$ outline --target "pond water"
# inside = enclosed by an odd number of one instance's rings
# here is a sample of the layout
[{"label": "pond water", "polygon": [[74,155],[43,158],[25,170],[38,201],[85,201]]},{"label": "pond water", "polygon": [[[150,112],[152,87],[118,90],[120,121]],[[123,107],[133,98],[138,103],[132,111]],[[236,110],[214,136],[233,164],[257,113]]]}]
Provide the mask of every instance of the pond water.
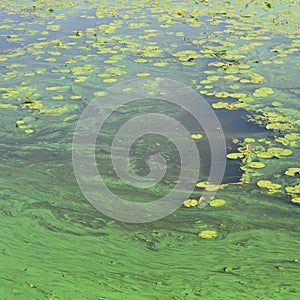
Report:
[{"label": "pond water", "polygon": [[[155,1],[72,1],[3,1],[0,5],[0,44],[1,184],[0,299],[268,299],[300,299],[299,269],[300,141],[300,105],[299,98],[300,4],[296,1]],[[131,165],[135,173],[143,177],[149,173],[149,158],[156,153],[162,154],[168,164],[164,178],[154,188],[142,189],[132,187],[118,178],[110,158],[110,148],[115,135],[124,123],[136,116],[149,113],[162,113],[179,121],[192,134],[201,134],[202,138],[193,140],[201,158],[198,182],[190,196],[195,202],[182,200],[182,206],[168,216],[150,223],[132,224],[111,219],[94,208],[81,192],[74,174],[72,162],[72,144],[76,125],[85,107],[97,96],[101,99],[107,89],[126,80],[164,78],[181,82],[203,96],[218,117],[225,135],[227,163],[222,183],[210,203],[203,207],[200,198],[204,187],[214,188],[213,183],[207,183],[211,165],[210,145],[202,126],[184,108],[149,97],[118,108],[105,123],[98,137],[95,149],[97,167],[110,189],[126,200],[139,203],[156,200],[170,192],[176,184],[180,170],[180,155],[173,142],[158,133],[145,135],[137,139],[130,149]],[[199,104],[195,102],[192,107],[196,110]]]}]

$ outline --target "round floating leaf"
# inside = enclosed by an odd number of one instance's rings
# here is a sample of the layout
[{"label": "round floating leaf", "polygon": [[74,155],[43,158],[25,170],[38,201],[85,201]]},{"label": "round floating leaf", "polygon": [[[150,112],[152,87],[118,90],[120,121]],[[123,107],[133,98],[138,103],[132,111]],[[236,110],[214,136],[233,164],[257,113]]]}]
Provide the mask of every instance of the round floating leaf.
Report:
[{"label": "round floating leaf", "polygon": [[184,201],[183,204],[184,206],[189,208],[192,207],[196,207],[198,205],[198,201],[194,199],[188,199]]},{"label": "round floating leaf", "polygon": [[269,152],[261,151],[263,152],[257,152],[256,155],[257,157],[262,158],[272,158],[273,156],[273,154]]},{"label": "round floating leaf", "polygon": [[218,109],[227,108],[229,105],[229,103],[225,102],[215,102],[217,103],[213,103],[212,106],[213,108]]},{"label": "round floating leaf", "polygon": [[285,134],[284,138],[290,141],[294,141],[300,139],[300,134],[298,133],[287,133],[289,134]]},{"label": "round floating leaf", "polygon": [[150,73],[137,73],[136,76],[139,77],[145,77],[150,76]]},{"label": "round floating leaf", "polygon": [[295,203],[300,204],[300,197],[294,197],[296,198],[292,198],[291,201],[291,202]]},{"label": "round floating leaf", "polygon": [[256,153],[257,157],[262,158],[269,158],[276,157],[278,158],[288,156],[292,154],[292,150],[288,149],[281,148],[277,147],[271,147],[273,148],[268,148],[267,151],[264,151]]},{"label": "round floating leaf", "polygon": [[254,168],[264,168],[265,166],[265,164],[260,162],[249,162],[248,165],[249,167]]},{"label": "round floating leaf", "polygon": [[288,139],[281,137],[276,138],[275,140],[285,146],[288,146],[290,143]]},{"label": "round floating leaf", "polygon": [[198,140],[202,138],[204,136],[201,134],[192,134],[191,137],[196,140]]},{"label": "round floating leaf", "polygon": [[13,109],[17,108],[17,106],[12,104],[6,103],[0,103],[0,109],[3,108],[13,108]]},{"label": "round floating leaf", "polygon": [[256,89],[253,94],[256,97],[265,97],[274,93],[273,89],[271,88],[265,87],[261,87],[263,88]]},{"label": "round floating leaf", "polygon": [[52,99],[55,100],[62,100],[65,98],[61,95],[55,95],[57,96],[53,96]]},{"label": "round floating leaf", "polygon": [[257,184],[259,187],[271,189],[277,189],[281,188],[281,185],[279,184],[272,183],[271,181],[267,180],[261,180],[257,182]]},{"label": "round floating leaf", "polygon": [[274,101],[273,100],[272,105],[276,107],[284,105],[283,104],[283,103],[278,101]]},{"label": "round floating leaf", "polygon": [[245,137],[244,142],[249,143],[254,143],[255,141],[255,139],[253,138],[246,138]]},{"label": "round floating leaf", "polygon": [[205,230],[198,233],[198,235],[199,237],[207,239],[213,238],[217,237],[217,232],[213,230]]},{"label": "round floating leaf", "polygon": [[112,83],[117,81],[117,79],[115,78],[106,78],[108,79],[104,79],[103,82],[106,83]]},{"label": "round floating leaf", "polygon": [[157,62],[153,64],[154,66],[163,67],[167,66],[170,64],[166,62]]},{"label": "round floating leaf", "polygon": [[189,66],[195,65],[196,63],[192,61],[185,61],[181,63],[182,65]]},{"label": "round floating leaf", "polygon": [[244,156],[244,154],[242,153],[229,153],[228,155],[227,153],[227,158],[232,159],[237,159],[245,157]]},{"label": "round floating leaf", "polygon": [[294,194],[296,194],[300,193],[300,184],[299,184],[295,186],[289,186],[285,188],[286,192]]},{"label": "round floating leaf", "polygon": [[292,150],[288,149],[279,148],[275,147],[271,148],[270,147],[267,151],[272,154],[277,157],[284,156],[288,156],[292,154]]},{"label": "round floating leaf", "polygon": [[30,134],[34,132],[35,131],[31,129],[27,129],[24,131],[26,134]]},{"label": "round floating leaf", "polygon": [[205,187],[206,190],[209,191],[217,191],[218,190],[220,186],[218,185],[211,184],[207,184]]},{"label": "round floating leaf", "polygon": [[208,191],[215,191],[219,189],[220,187],[219,185],[215,185],[207,182],[200,182],[196,184],[196,187],[203,188],[204,188]]},{"label": "round floating leaf", "polygon": [[226,204],[226,200],[220,199],[214,199],[210,201],[209,205],[213,207],[217,207],[222,206]]},{"label": "round floating leaf", "polygon": [[195,185],[200,188],[205,188],[208,183],[206,182],[200,182]]},{"label": "round floating leaf", "polygon": [[83,97],[79,95],[73,95],[69,98],[74,99],[80,99]]},{"label": "round floating leaf", "polygon": [[296,167],[290,167],[292,168],[288,168],[285,172],[286,175],[291,176],[299,175],[300,173],[300,168]]},{"label": "round floating leaf", "polygon": [[224,98],[226,98],[230,96],[231,95],[227,92],[217,92],[215,95],[215,97]]},{"label": "round floating leaf", "polygon": [[149,61],[147,59],[139,58],[140,59],[136,59],[133,61],[140,63],[145,63]]}]

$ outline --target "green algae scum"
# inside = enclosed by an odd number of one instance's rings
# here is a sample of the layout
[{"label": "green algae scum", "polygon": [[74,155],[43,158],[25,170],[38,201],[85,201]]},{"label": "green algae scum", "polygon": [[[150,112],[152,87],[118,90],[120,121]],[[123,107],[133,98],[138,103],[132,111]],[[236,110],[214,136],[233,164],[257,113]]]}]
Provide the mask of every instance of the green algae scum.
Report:
[{"label": "green algae scum", "polygon": [[[300,299],[300,87],[300,2],[295,0],[166,1],[114,1],[2,0],[0,4],[0,98],[1,129],[0,274],[0,300],[59,299],[98,300],[149,299]],[[157,153],[166,159],[167,166],[164,178],[157,184],[148,188],[134,188],[119,178],[110,159],[110,149],[119,128],[134,117],[152,113],[161,113],[175,119],[188,130],[190,141],[196,145],[201,157],[198,177],[193,190],[178,209],[167,216],[152,222],[132,223],[121,222],[100,212],[85,198],[75,178],[72,159],[72,145],[76,125],[86,106],[96,97],[105,97],[107,89],[126,80],[164,78],[179,82],[192,89],[204,98],[220,120],[225,136],[227,163],[222,183],[209,182],[211,151],[205,131],[185,109],[150,96],[119,107],[106,121],[97,138],[95,153],[98,169],[109,189],[127,201],[138,204],[154,201],[168,194],[176,185],[180,171],[180,154],[173,143],[158,132],[137,137],[130,150],[130,164],[135,174],[146,177],[149,172],[149,158]],[[208,202],[202,197],[203,190],[216,193]],[[108,198],[107,202],[117,211],[119,207]],[[123,94],[130,93],[130,85]],[[195,111],[200,103],[194,102]]]}]

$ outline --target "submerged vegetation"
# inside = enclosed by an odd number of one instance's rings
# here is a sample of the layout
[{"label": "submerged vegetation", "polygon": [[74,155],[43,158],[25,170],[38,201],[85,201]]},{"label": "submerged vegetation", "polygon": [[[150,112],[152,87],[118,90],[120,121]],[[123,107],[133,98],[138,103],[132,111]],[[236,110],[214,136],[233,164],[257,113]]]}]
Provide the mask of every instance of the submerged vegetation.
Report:
[{"label": "submerged vegetation", "polygon": [[[271,0],[267,1],[245,0],[215,1],[78,1],[4,1],[0,3],[1,22],[0,27],[0,109],[2,124],[0,139],[2,155],[1,203],[0,208],[2,234],[0,264],[3,268],[0,283],[0,298],[7,299],[194,299],[200,297],[207,299],[299,299],[300,285],[295,279],[299,274],[300,136],[299,68],[300,34],[300,5],[298,1]],[[71,155],[72,134],[83,108],[96,96],[104,96],[106,88],[125,80],[148,76],[170,78],[184,83],[200,93],[221,116],[229,111],[229,120],[237,110],[246,118],[250,132],[243,131],[241,118],[234,119],[234,130],[225,131],[228,150],[229,179],[220,186],[207,181],[207,175],[201,173],[193,194],[183,202],[182,208],[163,220],[138,226],[113,221],[93,209],[80,193],[72,172]],[[157,152],[162,153],[170,164],[166,178],[159,187],[136,192],[117,179],[106,159],[109,152],[109,145],[120,123],[132,116],[155,109],[178,118],[183,123],[188,121],[184,113],[166,105],[146,101],[141,105],[122,107],[107,124],[98,153],[109,186],[132,201],[141,202],[155,199],[173,188],[178,172],[179,158],[168,141],[151,137],[138,140],[133,152],[136,156],[132,163],[137,173],[143,173],[145,163],[140,159]],[[200,148],[205,145],[206,137],[202,129],[192,124],[189,129],[191,137]],[[207,206],[201,194],[203,190],[218,191]],[[239,173],[239,180],[230,180],[232,173]],[[146,155],[137,146],[147,147]]]}]

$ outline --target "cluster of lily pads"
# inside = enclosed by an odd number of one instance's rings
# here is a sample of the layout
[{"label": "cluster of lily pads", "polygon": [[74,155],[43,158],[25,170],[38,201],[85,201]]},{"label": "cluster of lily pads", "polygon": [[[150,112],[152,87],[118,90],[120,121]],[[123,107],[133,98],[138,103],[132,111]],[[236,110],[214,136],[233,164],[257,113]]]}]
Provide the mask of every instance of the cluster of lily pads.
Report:
[{"label": "cluster of lily pads", "polygon": [[[244,173],[240,181],[242,183],[249,183],[254,182],[257,177],[263,178],[265,173],[258,170],[265,168],[268,164],[267,160],[281,160],[292,155],[293,151],[288,148],[276,147],[272,147],[270,141],[266,141],[266,139],[258,139],[258,140],[246,138],[243,142],[241,147],[238,147],[238,152],[226,154],[229,159],[240,159],[242,164],[241,168],[244,172]],[[283,188],[282,184],[274,182],[268,179],[262,179],[257,181],[256,182],[257,186],[261,188],[266,189],[268,194],[280,193],[289,195],[293,203],[299,203],[299,185],[291,186],[287,185]],[[299,177],[300,169],[296,162],[296,167],[289,167],[281,171],[284,175],[292,177]],[[300,135],[295,133],[288,133],[284,135],[288,141],[288,146],[297,147],[297,140],[300,139]],[[275,177],[281,177],[273,175]]]},{"label": "cluster of lily pads", "polygon": [[[119,81],[136,77],[165,76],[184,80],[207,98],[215,109],[243,109],[252,114],[251,120],[269,130],[274,137],[269,140],[245,138],[240,144],[237,152],[228,154],[228,159],[241,159],[243,173],[241,183],[249,183],[264,174],[260,170],[268,166],[267,160],[280,159],[291,156],[299,159],[300,115],[297,102],[284,89],[289,88],[285,80],[280,91],[280,80],[273,77],[273,68],[288,67],[292,68],[300,47],[299,13],[299,2],[274,0],[270,6],[258,1],[189,1],[184,3],[171,1],[119,1],[117,5],[109,2],[86,1],[84,5],[80,2],[53,1],[49,3],[42,1],[35,2],[21,1],[12,6],[8,0],[3,0],[0,7],[6,14],[0,27],[0,35],[8,45],[1,50],[0,63],[4,66],[0,76],[1,109],[14,110],[15,126],[30,135],[39,130],[30,116],[40,114],[66,122],[74,119],[76,110],[94,97],[103,95],[105,88]],[[285,186],[284,190],[296,203],[298,198],[298,185]],[[72,16],[81,22],[66,26],[65,22]],[[279,188],[267,184],[269,193],[277,192]],[[284,43],[272,41],[279,34],[285,39]],[[199,133],[194,133],[191,137],[197,141],[204,136]],[[13,26],[15,14],[21,19],[17,27]],[[193,207],[196,199],[191,199],[185,206]],[[287,166],[287,170],[300,166]],[[184,79],[181,73],[190,74]],[[295,83],[293,77],[288,84]],[[208,183],[206,189],[212,188]]]}]

